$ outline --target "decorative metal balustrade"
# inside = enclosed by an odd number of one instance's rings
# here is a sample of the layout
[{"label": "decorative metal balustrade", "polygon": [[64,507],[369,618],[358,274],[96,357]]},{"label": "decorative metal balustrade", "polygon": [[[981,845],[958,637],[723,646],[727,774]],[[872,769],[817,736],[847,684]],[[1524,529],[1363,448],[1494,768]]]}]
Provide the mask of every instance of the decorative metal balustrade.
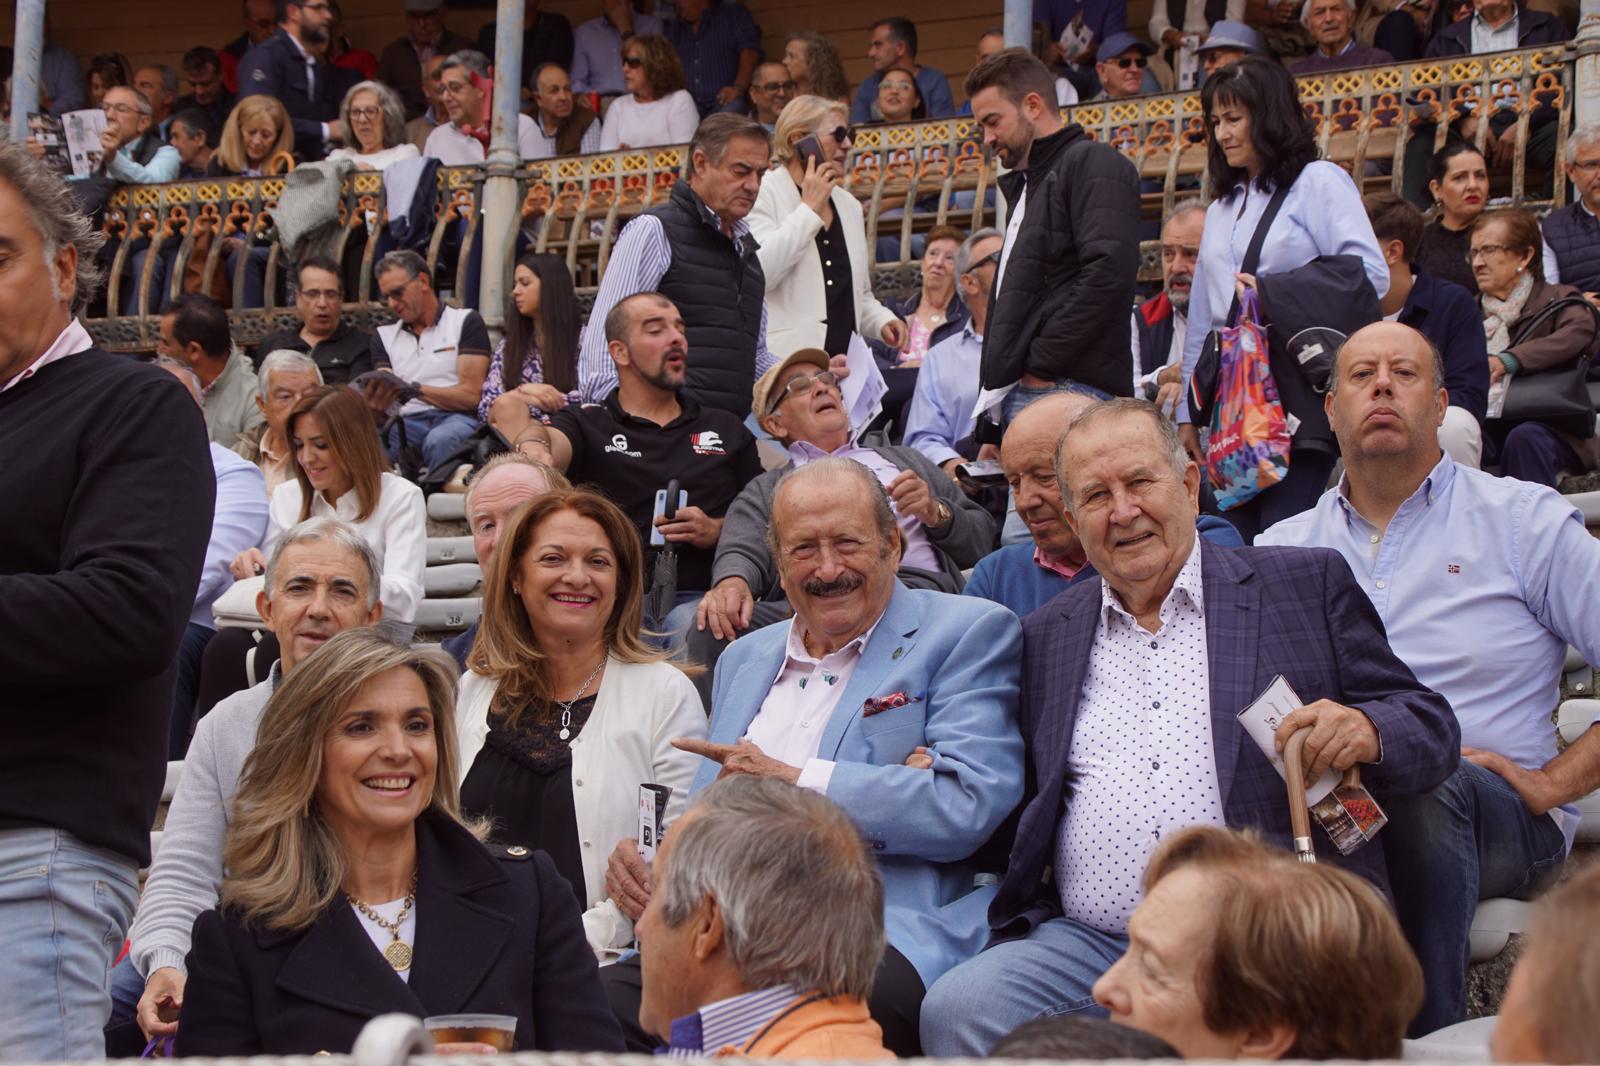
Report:
[{"label": "decorative metal balustrade", "polygon": [[[1513,115],[1511,165],[1491,168],[1492,194],[1540,211],[1561,204],[1565,190],[1558,164],[1528,158],[1530,139],[1554,123],[1554,159],[1559,161],[1572,121],[1574,63],[1570,48],[1555,47],[1319,74],[1298,79],[1324,155],[1349,169],[1368,188],[1403,185],[1411,137],[1442,146],[1450,126],[1490,113]],[[85,323],[104,346],[122,350],[151,349],[159,335],[157,314],[118,314],[117,308],[157,308],[179,291],[231,291],[236,337],[252,345],[270,331],[297,323],[284,282],[289,273],[272,218],[284,177],[212,179],[118,189],[111,198],[104,223],[113,250],[107,299]],[[910,290],[917,284],[919,237],[942,223],[968,230],[1000,220],[994,166],[981,149],[979,128],[969,117],[863,127],[847,161],[846,187],[865,207],[869,254],[885,253],[873,266],[879,293]],[[664,200],[688,161],[682,145],[528,162],[518,174],[521,200],[518,249],[556,253],[566,259],[585,307],[592,298],[622,226],[639,211]],[[1201,194],[1207,159],[1199,93],[1189,92],[1083,103],[1065,111],[1092,136],[1117,148],[1137,167],[1145,190],[1143,212],[1151,232],[1179,198]],[[386,248],[387,215],[381,174],[360,172],[347,179],[333,249],[346,270],[346,318],[366,329],[391,317],[376,301],[371,265]],[[460,279],[474,280],[480,251],[482,170],[448,167],[437,172],[433,232],[423,254],[453,302],[476,302]],[[261,307],[244,307],[245,275],[250,268],[264,272]],[[1153,242],[1146,241],[1144,274],[1160,277]],[[1484,147],[1491,123],[1479,120],[1474,135]]]}]

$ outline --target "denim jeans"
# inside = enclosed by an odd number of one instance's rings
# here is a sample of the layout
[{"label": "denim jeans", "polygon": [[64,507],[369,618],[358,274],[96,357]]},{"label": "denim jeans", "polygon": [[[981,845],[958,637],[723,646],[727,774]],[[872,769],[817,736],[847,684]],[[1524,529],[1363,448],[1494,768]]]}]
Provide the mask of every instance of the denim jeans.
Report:
[{"label": "denim jeans", "polygon": [[[479,424],[475,415],[432,408],[416,413],[402,415],[407,441],[419,446],[425,467],[431,470],[462,446]],[[392,458],[397,453],[399,442],[397,429],[390,429],[383,443]]]},{"label": "denim jeans", "polygon": [[190,621],[186,627],[177,657],[178,673],[174,691],[174,702],[169,731],[168,760],[175,761],[184,759],[195,720],[195,704],[198,682],[205,649],[215,635],[216,630]]},{"label": "denim jeans", "polygon": [[110,1013],[110,973],[131,921],[137,897],[137,867],[132,859],[85,845],[67,832],[49,828],[0,830],[0,956],[5,966],[4,995],[0,995],[0,1062],[31,1062],[96,1059],[104,1056],[103,1028]]},{"label": "denim jeans", "polygon": [[1469,959],[1471,926],[1478,900],[1503,897],[1529,898],[1556,880],[1565,857],[1564,835],[1549,814],[1535,818],[1509,783],[1495,773],[1464,760],[1447,780],[1428,794],[1384,798],[1389,824],[1379,833],[1401,925],[1422,966],[1426,985],[1423,1007],[1409,1031],[1414,1038],[1463,1020],[1466,1015],[1465,975]]},{"label": "denim jeans", "polygon": [[1098,399],[1110,399],[1109,394],[1097,388],[1069,379],[1060,379],[1048,387],[1040,388],[1026,386],[1019,384],[1015,385],[1003,400],[1001,409],[1002,425],[1008,425],[1018,413],[1036,400],[1057,392],[1076,392]]},{"label": "denim jeans", "polygon": [[1127,937],[1107,934],[1066,918],[1053,918],[1037,926],[1027,938],[994,945],[937,979],[922,1003],[921,1034],[924,1053],[931,1057],[986,1057],[997,1042],[1021,1024],[1041,1016],[1087,1013],[1105,1016],[1092,999],[1093,984],[1124,954]]}]

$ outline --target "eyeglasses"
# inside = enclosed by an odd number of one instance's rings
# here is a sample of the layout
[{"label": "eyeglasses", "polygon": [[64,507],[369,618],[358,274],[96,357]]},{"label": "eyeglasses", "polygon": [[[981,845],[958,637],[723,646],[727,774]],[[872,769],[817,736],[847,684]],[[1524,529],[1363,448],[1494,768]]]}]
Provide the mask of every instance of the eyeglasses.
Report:
[{"label": "eyeglasses", "polygon": [[1002,250],[996,250],[978,260],[970,265],[968,273],[974,272],[978,269],[986,265],[994,265],[998,267],[1001,258]]},{"label": "eyeglasses", "polygon": [[1512,253],[1517,250],[1505,245],[1484,245],[1471,249],[1464,257],[1467,263],[1471,264],[1479,258],[1500,253]]},{"label": "eyeglasses", "polygon": [[121,103],[108,102],[103,104],[102,111],[107,114],[120,113],[124,113],[137,114],[142,113],[137,106]]},{"label": "eyeglasses", "polygon": [[794,81],[774,82],[761,83],[756,87],[769,94],[781,92],[786,93],[793,93],[797,87]]},{"label": "eyeglasses", "polygon": [[440,81],[439,90],[442,95],[459,95],[468,91],[470,86],[465,82]]},{"label": "eyeglasses", "polygon": [[323,290],[301,289],[299,295],[310,303],[339,303],[341,294],[339,290]]},{"label": "eyeglasses", "polygon": [[387,302],[392,303],[400,301],[404,296],[405,290],[420,276],[420,274],[408,279],[400,285],[392,289],[381,293],[382,298]]},{"label": "eyeglasses", "polygon": [[1600,158],[1576,161],[1571,164],[1573,168],[1581,172],[1590,173],[1600,170]]},{"label": "eyeglasses", "polygon": [[623,57],[622,62],[625,67],[632,69],[641,68],[644,64],[644,60],[638,56],[631,55]]},{"label": "eyeglasses", "polygon": [[812,375],[804,375],[791,378],[769,404],[768,414],[774,413],[789,397],[808,395],[818,386],[836,387],[838,379],[832,371],[822,371]]},{"label": "eyeglasses", "polygon": [[1148,64],[1148,57],[1142,56],[1123,56],[1110,61],[1114,65],[1122,69],[1127,69],[1131,67],[1136,67],[1142,70],[1146,68]]},{"label": "eyeglasses", "polygon": [[351,119],[357,119],[370,120],[378,118],[382,113],[380,108],[374,107],[352,107],[349,112]]}]

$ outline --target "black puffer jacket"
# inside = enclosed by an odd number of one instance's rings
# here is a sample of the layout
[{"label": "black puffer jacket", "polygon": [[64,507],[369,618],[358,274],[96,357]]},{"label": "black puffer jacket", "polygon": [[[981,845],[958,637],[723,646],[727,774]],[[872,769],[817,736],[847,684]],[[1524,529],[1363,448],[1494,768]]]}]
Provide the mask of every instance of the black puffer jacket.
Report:
[{"label": "black puffer jacket", "polygon": [[1014,384],[1025,372],[1050,380],[1069,378],[1118,396],[1131,395],[1130,322],[1139,257],[1140,199],[1137,170],[1113,148],[1092,141],[1076,123],[1033,143],[1027,172],[1011,172],[999,181],[1008,203],[1016,204],[1026,183],[1025,215],[1006,264],[1004,281],[991,307],[981,363],[981,384],[988,389]]}]

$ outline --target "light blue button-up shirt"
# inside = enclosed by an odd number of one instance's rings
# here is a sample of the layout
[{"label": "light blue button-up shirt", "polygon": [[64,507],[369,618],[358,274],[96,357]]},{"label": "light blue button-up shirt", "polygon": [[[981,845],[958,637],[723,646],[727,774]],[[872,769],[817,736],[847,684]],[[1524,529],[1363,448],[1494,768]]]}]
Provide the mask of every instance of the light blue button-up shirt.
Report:
[{"label": "light blue button-up shirt", "polygon": [[973,434],[975,422],[974,414],[979,388],[979,373],[983,336],[975,330],[970,318],[957,333],[944,339],[928,350],[918,375],[913,396],[906,418],[904,444],[917,450],[936,465],[961,457],[954,447],[955,443]]},{"label": "light blue button-up shirt", "polygon": [[[1308,163],[1292,186],[1267,233],[1255,272],[1259,275],[1272,275],[1300,268],[1319,256],[1345,254],[1361,256],[1368,278],[1380,300],[1388,288],[1389,272],[1355,183],[1343,169],[1327,160]],[[1208,208],[1187,314],[1188,325],[1183,352],[1184,399],[1179,402],[1177,422],[1190,422],[1187,400],[1188,386],[1208,332],[1223,325],[1234,297],[1235,281],[1258,223],[1273,193],[1253,183],[1247,194],[1242,182],[1228,197],[1214,200]]]},{"label": "light blue button-up shirt", "polygon": [[[1550,488],[1461,467],[1445,455],[1381,533],[1348,500],[1348,480],[1323,495],[1314,509],[1276,524],[1256,538],[1257,545],[1321,546],[1339,550],[1380,614],[1393,650],[1426,685],[1446,696],[1457,716],[1464,745],[1497,752],[1526,768],[1539,768],[1558,752],[1551,716],[1558,701],[1561,666],[1569,643],[1600,663],[1600,541],[1588,534],[1580,512]],[[1575,806],[1553,811],[1570,845],[1578,820]]]}]

